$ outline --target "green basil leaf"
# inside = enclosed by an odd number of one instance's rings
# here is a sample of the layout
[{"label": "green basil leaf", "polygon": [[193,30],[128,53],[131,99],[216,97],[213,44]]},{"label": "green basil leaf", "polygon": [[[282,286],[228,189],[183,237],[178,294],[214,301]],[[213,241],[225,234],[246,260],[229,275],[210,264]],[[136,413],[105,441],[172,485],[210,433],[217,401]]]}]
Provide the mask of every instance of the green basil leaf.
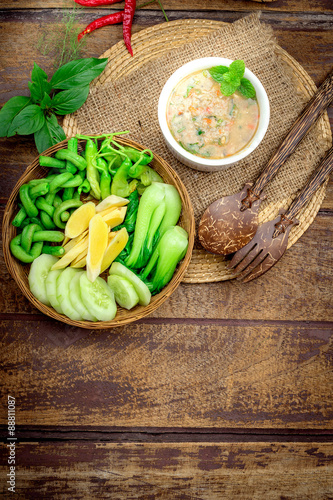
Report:
[{"label": "green basil leaf", "polygon": [[45,117],[43,111],[37,104],[32,104],[27,106],[18,114],[16,116],[12,122],[8,132],[8,138],[16,134],[21,135],[28,135],[34,133],[42,127],[45,121]]},{"label": "green basil leaf", "polygon": [[51,84],[47,80],[47,75],[44,70],[42,70],[35,62],[31,75],[31,79],[32,81],[28,83],[32,99],[36,102],[40,102],[44,97],[45,93],[49,94],[51,90]]},{"label": "green basil leaf", "polygon": [[209,72],[213,79],[219,83],[221,83],[223,80],[223,75],[229,71],[229,69],[227,66],[219,65],[221,66],[216,66],[209,69]]},{"label": "green basil leaf", "polygon": [[253,85],[249,80],[245,78],[241,78],[240,86],[238,87],[238,91],[244,96],[248,98],[255,99],[256,97],[256,93],[255,89]]},{"label": "green basil leaf", "polygon": [[31,98],[23,96],[17,96],[13,97],[6,102],[0,111],[0,137],[6,137],[8,133],[11,123],[16,116],[31,102]]},{"label": "green basil leaf", "polygon": [[74,88],[78,86],[86,86],[104,70],[108,60],[107,58],[100,59],[94,58],[84,58],[73,61],[71,61],[60,67],[55,73],[51,79],[51,84],[53,89],[61,89],[65,90]]},{"label": "green basil leaf", "polygon": [[239,79],[243,77],[245,70],[245,64],[243,60],[235,60],[230,64],[229,69],[230,73],[234,76],[239,78]]},{"label": "green basil leaf", "polygon": [[58,123],[56,116],[53,113],[51,116],[47,116],[44,124],[41,129],[34,133],[34,137],[36,146],[39,153],[41,153],[50,147],[67,138],[62,128]]},{"label": "green basil leaf", "polygon": [[89,91],[89,85],[83,87],[78,87],[73,89],[67,90],[62,91],[56,94],[52,100],[51,105],[52,109],[59,115],[64,115],[72,113],[79,109],[87,99]]},{"label": "green basil leaf", "polygon": [[233,82],[222,81],[220,85],[220,89],[222,94],[226,96],[229,96],[233,94],[237,89],[238,85]]},{"label": "green basil leaf", "polygon": [[50,96],[45,92],[44,95],[43,99],[41,100],[40,105],[41,109],[46,109],[51,107],[52,100]]}]

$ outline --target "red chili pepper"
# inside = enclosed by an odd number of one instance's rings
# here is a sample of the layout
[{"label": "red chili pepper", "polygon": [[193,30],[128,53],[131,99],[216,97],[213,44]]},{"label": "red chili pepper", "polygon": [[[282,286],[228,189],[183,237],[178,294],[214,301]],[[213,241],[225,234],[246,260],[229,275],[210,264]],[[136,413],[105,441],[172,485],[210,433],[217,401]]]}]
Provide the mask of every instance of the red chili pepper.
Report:
[{"label": "red chili pepper", "polygon": [[123,36],[125,44],[128,50],[133,57],[133,53],[131,45],[131,29],[134,15],[136,6],[136,0],[125,0],[124,14],[123,21]]},{"label": "red chili pepper", "polygon": [[120,23],[123,21],[124,15],[124,11],[120,11],[115,13],[114,13],[97,19],[88,25],[78,36],[78,40],[79,40],[85,35],[101,27],[103,27],[109,25]]},{"label": "red chili pepper", "polygon": [[90,7],[92,7],[102,5],[110,5],[119,2],[123,1],[121,0],[73,0],[77,3],[83,6]]}]

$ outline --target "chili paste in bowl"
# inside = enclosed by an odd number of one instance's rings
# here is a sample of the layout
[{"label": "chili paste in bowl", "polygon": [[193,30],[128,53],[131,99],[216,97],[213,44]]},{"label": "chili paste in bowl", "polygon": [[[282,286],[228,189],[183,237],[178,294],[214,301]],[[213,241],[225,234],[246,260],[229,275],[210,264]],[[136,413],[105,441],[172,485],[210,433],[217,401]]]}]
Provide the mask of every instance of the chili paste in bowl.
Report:
[{"label": "chili paste in bowl", "polygon": [[221,91],[221,84],[213,78],[210,72],[210,68],[223,65],[230,65],[231,60],[219,58],[203,58],[191,62],[178,69],[169,79],[161,92],[158,109],[160,126],[168,147],[175,156],[183,163],[198,170],[211,171],[227,167],[248,155],[258,146],[266,132],[269,120],[269,103],[267,95],[261,83],[249,70],[245,69],[245,76],[251,83],[254,93],[250,98],[237,90],[230,95],[224,95]]}]

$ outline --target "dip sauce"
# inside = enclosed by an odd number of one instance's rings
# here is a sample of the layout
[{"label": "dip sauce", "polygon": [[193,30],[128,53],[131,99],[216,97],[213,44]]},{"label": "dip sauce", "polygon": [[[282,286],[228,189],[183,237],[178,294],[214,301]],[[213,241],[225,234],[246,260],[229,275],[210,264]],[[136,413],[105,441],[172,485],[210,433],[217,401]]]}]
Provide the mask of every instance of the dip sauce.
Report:
[{"label": "dip sauce", "polygon": [[220,84],[212,79],[208,70],[201,70],[186,77],[176,86],[171,95],[167,107],[167,123],[174,138],[184,149],[197,156],[209,159],[220,159],[237,153],[249,143],[255,134],[259,120],[259,109],[257,101],[243,96],[238,92],[228,97],[221,94]]}]

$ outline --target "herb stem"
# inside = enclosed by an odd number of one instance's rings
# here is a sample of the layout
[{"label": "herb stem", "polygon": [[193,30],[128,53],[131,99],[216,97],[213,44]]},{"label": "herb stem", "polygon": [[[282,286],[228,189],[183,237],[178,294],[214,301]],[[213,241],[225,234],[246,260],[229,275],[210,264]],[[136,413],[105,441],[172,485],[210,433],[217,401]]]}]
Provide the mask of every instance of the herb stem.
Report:
[{"label": "herb stem", "polygon": [[162,11],[167,22],[169,22],[169,20],[166,14],[162,4],[161,0],[157,0],[159,5],[160,5],[160,7]]}]

